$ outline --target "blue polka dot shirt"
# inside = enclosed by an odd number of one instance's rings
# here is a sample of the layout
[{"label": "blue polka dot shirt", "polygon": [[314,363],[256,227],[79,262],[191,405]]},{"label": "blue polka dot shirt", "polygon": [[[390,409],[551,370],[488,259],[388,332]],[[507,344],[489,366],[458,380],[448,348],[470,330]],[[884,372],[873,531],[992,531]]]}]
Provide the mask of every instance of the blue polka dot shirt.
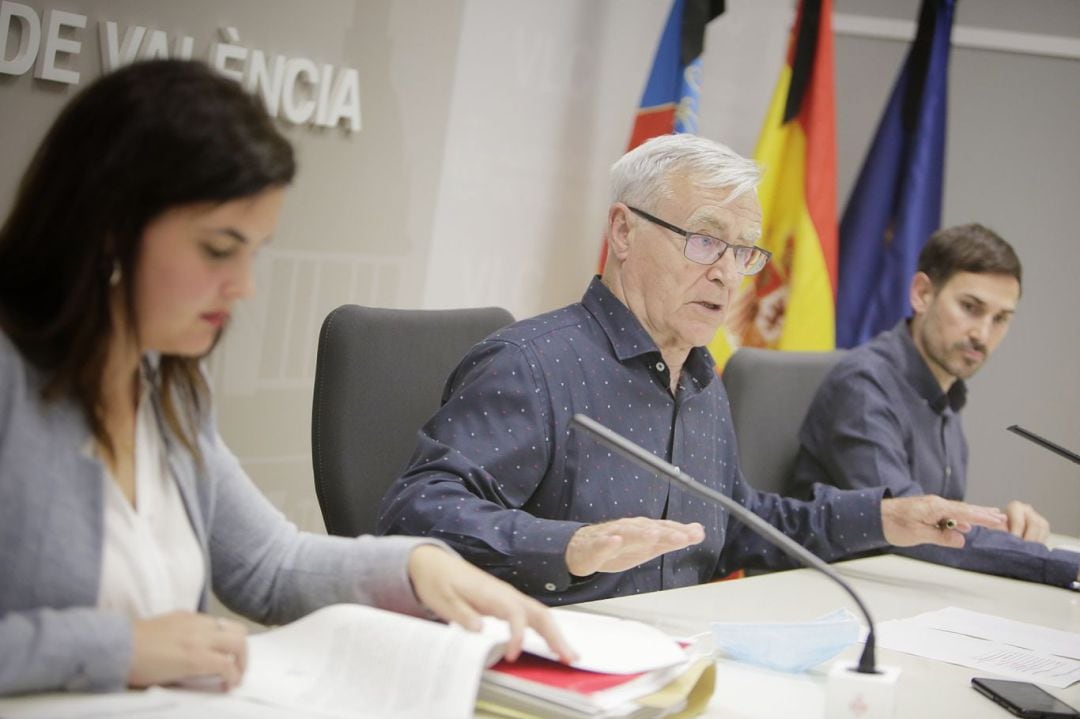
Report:
[{"label": "blue polka dot shirt", "polygon": [[[420,431],[418,446],[407,470],[391,487],[380,506],[379,532],[439,537],[475,564],[550,604],[579,602],[702,583],[743,567],[788,567],[787,557],[718,508],[648,473],[568,426],[574,413],[586,414],[736,500],[827,560],[883,546],[880,511],[881,488],[846,492],[823,486],[811,500],[799,501],[753,490],[741,476],[727,398],[708,351],[696,347],[687,357],[675,396],[670,393],[669,375],[658,348],[632,313],[596,278],[580,303],[508,326],[472,348],[448,380],[441,408]],[[572,577],[563,557],[570,538],[582,525],[638,516],[702,523],[707,537],[701,544],[661,556],[624,572]]]},{"label": "blue polka dot shirt", "polygon": [[[934,494],[961,501],[965,495],[968,448],[961,423],[960,411],[966,402],[967,387],[960,379],[945,393],[916,348],[905,319],[894,327],[846,354],[821,384],[800,430],[800,449],[793,474],[791,495],[804,497],[819,481],[843,488],[887,487],[892,497]],[[958,549],[928,544],[892,550],[898,554],[960,568],[1066,587],[1076,580],[1080,566],[1080,553],[1049,548],[1043,543],[1027,541],[1010,533],[976,526],[965,537],[965,547]]]}]

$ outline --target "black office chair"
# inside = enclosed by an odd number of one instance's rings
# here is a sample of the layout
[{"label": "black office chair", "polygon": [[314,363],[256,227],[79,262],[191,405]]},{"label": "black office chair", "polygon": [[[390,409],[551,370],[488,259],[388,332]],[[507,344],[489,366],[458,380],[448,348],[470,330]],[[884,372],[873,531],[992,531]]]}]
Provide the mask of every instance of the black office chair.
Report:
[{"label": "black office chair", "polygon": [[790,491],[790,481],[799,447],[798,433],[817,389],[828,372],[843,354],[844,350],[824,352],[793,352],[741,347],[731,357],[723,370],[722,378],[730,400],[734,429],[738,443],[740,463],[747,481],[756,489],[784,494]]},{"label": "black office chair", "polygon": [[387,488],[405,467],[416,445],[416,433],[439,407],[445,380],[466,352],[477,342],[513,321],[512,314],[500,308],[437,310],[400,310],[344,305],[332,311],[324,321],[319,338],[312,418],[312,454],[316,493],[328,533],[350,537],[375,531],[378,505]]}]

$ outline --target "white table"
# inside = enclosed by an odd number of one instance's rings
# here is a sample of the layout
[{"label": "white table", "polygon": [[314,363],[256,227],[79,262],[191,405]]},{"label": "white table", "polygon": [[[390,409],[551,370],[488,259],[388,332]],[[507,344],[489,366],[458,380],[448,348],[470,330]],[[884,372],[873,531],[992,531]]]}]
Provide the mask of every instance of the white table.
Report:
[{"label": "white table", "polygon": [[[893,556],[883,556],[833,564],[855,587],[878,623],[952,606],[1080,633],[1080,593],[959,570]],[[826,577],[810,570],[793,570],[732,581],[576,605],[576,609],[641,620],[680,638],[708,631],[710,621],[791,621],[812,619],[843,605],[856,610],[846,593]],[[798,675],[775,672],[720,658],[717,663],[717,688],[706,717],[733,719],[816,719],[824,714],[825,668]],[[896,718],[1005,719],[1012,716],[970,688],[970,677],[981,673],[963,667],[878,648],[878,663],[901,667]],[[0,716],[56,716],[55,706],[45,705],[53,696],[0,699]],[[219,717],[292,717],[296,714],[263,706],[238,704],[220,708]],[[1079,684],[1063,690],[1048,690],[1073,706],[1080,707]],[[123,711],[122,705],[133,693],[94,698],[96,702],[120,701],[111,714]],[[861,644],[847,649],[841,657],[853,661],[862,649]],[[79,702],[79,697],[60,697],[62,701]],[[158,716],[187,716],[182,712]]]},{"label": "white table", "polygon": [[[1036,584],[969,572],[895,556],[881,556],[838,563],[834,567],[856,588],[876,622],[907,617],[951,606],[1080,633],[1080,593]],[[800,569],[693,587],[581,604],[578,609],[645,621],[677,637],[707,632],[711,621],[794,621],[811,619],[844,605],[859,611],[839,586],[816,571]],[[707,716],[734,719],[765,717],[796,717],[810,719],[824,715],[826,665],[807,674],[795,675],[755,668],[722,658],[718,662],[717,688]],[[986,673],[879,648],[878,663],[901,667],[896,718],[947,717],[951,719],[1009,717],[1013,716],[970,688],[970,677]],[[1080,709],[1080,683],[1065,689],[1048,689],[1052,694]],[[863,649],[861,643],[846,650],[840,657],[853,661]]]}]

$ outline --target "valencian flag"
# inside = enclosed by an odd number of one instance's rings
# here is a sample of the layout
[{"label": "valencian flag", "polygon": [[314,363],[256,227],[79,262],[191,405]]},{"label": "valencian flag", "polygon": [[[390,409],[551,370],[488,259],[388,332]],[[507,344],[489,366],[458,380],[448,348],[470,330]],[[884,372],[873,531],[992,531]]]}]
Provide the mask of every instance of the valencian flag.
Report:
[{"label": "valencian flag", "polygon": [[[724,0],[674,0],[663,31],[641,101],[627,151],[656,136],[678,132],[697,133],[702,56],[706,24],[724,11]],[[601,249],[600,268],[602,272],[606,253],[606,245]]]},{"label": "valencian flag", "polygon": [[720,368],[739,345],[789,350],[826,350],[834,348],[835,334],[834,316],[837,269],[837,233],[835,104],[831,0],[801,0],[788,48],[787,60],[776,85],[754,156],[764,170],[759,192],[763,215],[762,237],[759,244],[774,254],[761,273],[745,280],[728,310],[726,325],[708,346]]},{"label": "valencian flag", "polygon": [[895,85],[843,217],[840,230],[840,277],[837,314],[837,345],[844,347],[854,346],[893,326],[909,312],[909,283],[916,269],[918,254],[931,233],[940,227],[942,200],[947,94],[947,71],[955,0],[923,0],[916,37]]}]

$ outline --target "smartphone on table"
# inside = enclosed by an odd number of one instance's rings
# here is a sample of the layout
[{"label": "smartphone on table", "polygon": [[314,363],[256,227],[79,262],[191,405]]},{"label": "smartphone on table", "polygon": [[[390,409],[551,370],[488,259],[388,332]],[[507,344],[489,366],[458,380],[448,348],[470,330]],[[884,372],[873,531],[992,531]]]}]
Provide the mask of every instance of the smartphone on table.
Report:
[{"label": "smartphone on table", "polygon": [[1063,702],[1033,683],[977,677],[972,679],[973,688],[1003,707],[1016,716],[1032,719],[1080,719],[1080,712]]}]

